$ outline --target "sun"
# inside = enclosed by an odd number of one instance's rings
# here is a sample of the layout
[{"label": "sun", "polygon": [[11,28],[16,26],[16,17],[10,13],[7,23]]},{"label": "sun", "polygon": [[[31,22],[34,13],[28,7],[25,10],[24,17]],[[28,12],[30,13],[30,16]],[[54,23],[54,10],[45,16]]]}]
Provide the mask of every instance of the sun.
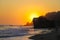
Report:
[{"label": "sun", "polygon": [[30,17],[30,21],[34,20],[32,19],[35,18],[39,17],[38,13],[31,13]]}]

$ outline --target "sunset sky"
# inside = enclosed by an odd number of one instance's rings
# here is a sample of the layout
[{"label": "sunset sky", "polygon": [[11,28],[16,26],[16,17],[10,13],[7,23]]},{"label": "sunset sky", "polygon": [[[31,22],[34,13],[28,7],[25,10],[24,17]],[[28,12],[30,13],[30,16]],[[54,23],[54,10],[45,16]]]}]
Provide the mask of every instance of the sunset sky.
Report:
[{"label": "sunset sky", "polygon": [[32,18],[36,15],[37,16],[41,16],[46,14],[47,12],[56,11],[60,10],[60,0],[0,0],[0,24],[7,24],[8,26],[8,24],[21,25],[26,24],[26,22],[31,22]]}]

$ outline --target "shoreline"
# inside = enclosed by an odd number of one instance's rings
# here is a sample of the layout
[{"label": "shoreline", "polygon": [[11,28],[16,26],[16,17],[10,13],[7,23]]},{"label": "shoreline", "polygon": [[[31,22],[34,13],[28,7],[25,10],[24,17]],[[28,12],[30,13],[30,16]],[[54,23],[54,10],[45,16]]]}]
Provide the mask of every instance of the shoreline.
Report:
[{"label": "shoreline", "polygon": [[33,36],[29,37],[29,39],[38,40],[57,40],[57,39],[56,35],[57,37],[56,31],[51,31],[51,32],[44,34],[37,34]]}]

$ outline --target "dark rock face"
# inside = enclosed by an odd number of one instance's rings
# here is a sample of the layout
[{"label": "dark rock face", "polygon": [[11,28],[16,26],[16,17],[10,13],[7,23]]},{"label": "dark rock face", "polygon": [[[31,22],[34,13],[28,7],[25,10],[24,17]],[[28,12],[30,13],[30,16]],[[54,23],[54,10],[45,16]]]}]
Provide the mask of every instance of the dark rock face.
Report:
[{"label": "dark rock face", "polygon": [[50,20],[48,20],[44,17],[42,16],[38,18],[34,18],[33,21],[34,27],[35,29],[46,28],[54,28],[54,21]]},{"label": "dark rock face", "polygon": [[35,29],[46,28],[50,29],[53,28],[55,30],[51,32],[46,34],[40,34],[30,37],[30,39],[39,40],[60,40],[60,11],[56,12],[49,12],[48,15],[47,13],[45,17],[43,16],[38,17],[40,18],[33,19],[34,27]]},{"label": "dark rock face", "polygon": [[40,28],[38,22],[38,18],[34,18],[33,21],[34,28],[39,29]]},{"label": "dark rock face", "polygon": [[52,28],[55,28],[60,26],[60,11],[56,12],[50,12],[45,15],[46,16],[41,16],[37,18],[34,18],[33,21],[34,27],[35,29],[46,28],[50,28],[48,29]]},{"label": "dark rock face", "polygon": [[60,26],[60,11],[56,11],[58,12],[50,12],[46,14],[46,18],[49,20],[54,20],[55,27],[56,26]]}]

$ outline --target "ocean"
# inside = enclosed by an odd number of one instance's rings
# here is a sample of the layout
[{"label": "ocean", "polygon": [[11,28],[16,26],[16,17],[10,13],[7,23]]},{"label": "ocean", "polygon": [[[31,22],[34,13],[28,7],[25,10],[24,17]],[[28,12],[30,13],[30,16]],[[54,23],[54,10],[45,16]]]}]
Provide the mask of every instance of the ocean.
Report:
[{"label": "ocean", "polygon": [[33,26],[0,26],[0,40],[33,40],[28,38],[32,36],[33,36],[33,35],[45,33],[50,32],[50,30],[46,29],[34,29]]}]

